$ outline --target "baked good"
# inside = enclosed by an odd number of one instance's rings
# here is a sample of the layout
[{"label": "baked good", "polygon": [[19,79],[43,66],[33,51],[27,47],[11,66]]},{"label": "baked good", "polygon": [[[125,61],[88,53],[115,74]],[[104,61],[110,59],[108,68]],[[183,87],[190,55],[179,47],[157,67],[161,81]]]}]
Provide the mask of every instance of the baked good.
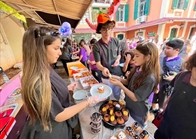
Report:
[{"label": "baked good", "polygon": [[115,101],[114,100],[113,104],[115,107],[117,103],[118,104],[119,103]]},{"label": "baked good", "polygon": [[109,114],[105,114],[104,117],[104,121],[109,122],[110,118],[110,115]]},{"label": "baked good", "polygon": [[124,119],[122,117],[118,117],[117,119],[117,123],[120,124],[120,125],[125,123]]},{"label": "baked good", "polygon": [[98,129],[91,127],[91,129],[92,133],[96,133],[100,132],[101,128],[96,128]]},{"label": "baked good", "polygon": [[110,123],[114,125],[118,124],[117,123],[116,118],[115,120],[115,116],[111,116],[110,119]]},{"label": "baked good", "polygon": [[114,110],[110,110],[109,113],[110,115],[114,115]]},{"label": "baked good", "polygon": [[105,89],[105,87],[103,86],[99,86],[98,89],[99,94],[100,93],[104,93]]},{"label": "baked good", "polygon": [[113,105],[110,105],[109,107],[109,111],[112,110],[114,111],[114,109]]},{"label": "baked good", "polygon": [[94,112],[91,117],[92,122],[96,122],[96,123],[101,121],[102,119],[102,117],[100,113]]},{"label": "baked good", "polygon": [[141,139],[148,139],[149,137],[149,135],[147,131],[146,130],[142,130],[139,135]]},{"label": "baked good", "polygon": [[114,101],[110,100],[108,102],[109,105],[113,104],[113,102]]},{"label": "baked good", "polygon": [[131,136],[133,136],[134,132],[133,128],[131,126],[127,126],[126,129],[126,133]]},{"label": "baked good", "polygon": [[117,117],[122,117],[122,112],[120,111],[116,111],[115,114]]},{"label": "baked good", "polygon": [[109,104],[106,104],[103,106],[107,109],[109,109],[110,105],[109,107]]},{"label": "baked good", "polygon": [[137,135],[135,135],[134,134],[133,139],[139,139],[141,138]]},{"label": "baked good", "polygon": [[102,107],[101,112],[103,115],[107,113],[107,108],[106,107]]},{"label": "baked good", "polygon": [[135,130],[133,131],[139,132],[137,131],[141,130],[141,126],[136,122],[135,121],[132,125],[132,128]]},{"label": "baked good", "polygon": [[110,137],[110,139],[117,139],[117,137],[113,135],[113,136]]},{"label": "baked good", "polygon": [[125,132],[121,131],[120,131],[117,136],[118,138],[119,139],[126,139],[126,135]]},{"label": "baked good", "polygon": [[121,106],[121,107],[125,107],[125,101],[124,100],[120,100],[119,103]]},{"label": "baked good", "polygon": [[125,111],[122,111],[123,115],[123,119],[126,121],[128,121],[129,117],[129,112],[127,110],[123,110]]},{"label": "baked good", "polygon": [[110,74],[108,74],[109,78],[111,78],[113,76]]}]

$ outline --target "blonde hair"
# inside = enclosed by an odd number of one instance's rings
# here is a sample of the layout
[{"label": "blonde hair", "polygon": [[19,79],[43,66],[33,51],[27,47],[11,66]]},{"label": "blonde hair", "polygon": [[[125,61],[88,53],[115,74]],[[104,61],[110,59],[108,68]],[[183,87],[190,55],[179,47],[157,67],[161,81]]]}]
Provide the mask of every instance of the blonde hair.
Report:
[{"label": "blonde hair", "polygon": [[45,131],[47,131],[51,129],[50,118],[50,114],[52,98],[52,94],[50,78],[50,65],[48,62],[46,55],[46,47],[54,42],[59,37],[54,35],[51,28],[36,25],[28,29],[25,33],[23,37],[22,52],[23,50],[23,75],[21,81],[22,90],[21,92],[22,94],[22,98],[24,102],[25,109],[28,114],[30,117],[30,124],[34,124],[37,120],[41,122]]}]

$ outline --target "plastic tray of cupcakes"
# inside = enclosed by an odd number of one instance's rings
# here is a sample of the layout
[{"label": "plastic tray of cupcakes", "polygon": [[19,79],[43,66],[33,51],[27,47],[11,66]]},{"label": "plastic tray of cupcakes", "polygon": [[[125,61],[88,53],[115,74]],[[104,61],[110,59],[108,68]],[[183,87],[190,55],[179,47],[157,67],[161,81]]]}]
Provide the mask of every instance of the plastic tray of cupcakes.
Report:
[{"label": "plastic tray of cupcakes", "polygon": [[133,139],[153,139],[153,137],[151,137],[149,133],[145,130],[141,128],[141,126],[136,122],[134,122],[131,126],[127,126],[125,129],[127,135]]},{"label": "plastic tray of cupcakes", "polygon": [[125,127],[125,123],[128,121],[129,117],[129,112],[125,105],[125,102],[123,101],[110,100],[108,101],[107,101],[100,106],[99,110],[102,115],[103,119],[103,124],[105,127],[113,130],[115,128],[123,128]]}]

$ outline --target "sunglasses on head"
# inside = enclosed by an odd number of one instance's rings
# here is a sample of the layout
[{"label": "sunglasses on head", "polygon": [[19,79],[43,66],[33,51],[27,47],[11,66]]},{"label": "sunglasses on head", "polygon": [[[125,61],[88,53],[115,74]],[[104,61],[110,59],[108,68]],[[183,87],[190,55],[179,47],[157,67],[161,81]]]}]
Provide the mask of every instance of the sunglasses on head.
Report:
[{"label": "sunglasses on head", "polygon": [[35,37],[36,38],[43,36],[59,36],[61,34],[58,32],[52,32],[42,33],[41,34],[39,30],[36,30],[34,31]]}]

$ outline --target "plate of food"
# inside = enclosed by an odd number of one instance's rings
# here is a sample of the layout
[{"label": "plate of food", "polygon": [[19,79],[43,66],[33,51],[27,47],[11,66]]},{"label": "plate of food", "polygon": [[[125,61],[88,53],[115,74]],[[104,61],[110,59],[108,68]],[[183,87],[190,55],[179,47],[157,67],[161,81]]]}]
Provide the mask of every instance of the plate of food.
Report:
[{"label": "plate of food", "polygon": [[112,90],[111,87],[107,86],[109,85],[101,84],[96,84],[92,86],[90,90],[90,94],[93,96],[99,96],[101,98],[107,98],[112,94]]},{"label": "plate of food", "polygon": [[76,100],[81,100],[86,98],[87,97],[87,93],[89,93],[85,90],[79,90],[75,92],[74,91],[73,98]]},{"label": "plate of food", "polygon": [[125,127],[125,123],[128,121],[129,117],[129,110],[127,109],[124,101],[108,100],[110,101],[106,101],[100,106],[99,111],[102,114],[103,118],[103,123],[106,128],[109,128],[113,130],[115,128],[123,128]]}]

